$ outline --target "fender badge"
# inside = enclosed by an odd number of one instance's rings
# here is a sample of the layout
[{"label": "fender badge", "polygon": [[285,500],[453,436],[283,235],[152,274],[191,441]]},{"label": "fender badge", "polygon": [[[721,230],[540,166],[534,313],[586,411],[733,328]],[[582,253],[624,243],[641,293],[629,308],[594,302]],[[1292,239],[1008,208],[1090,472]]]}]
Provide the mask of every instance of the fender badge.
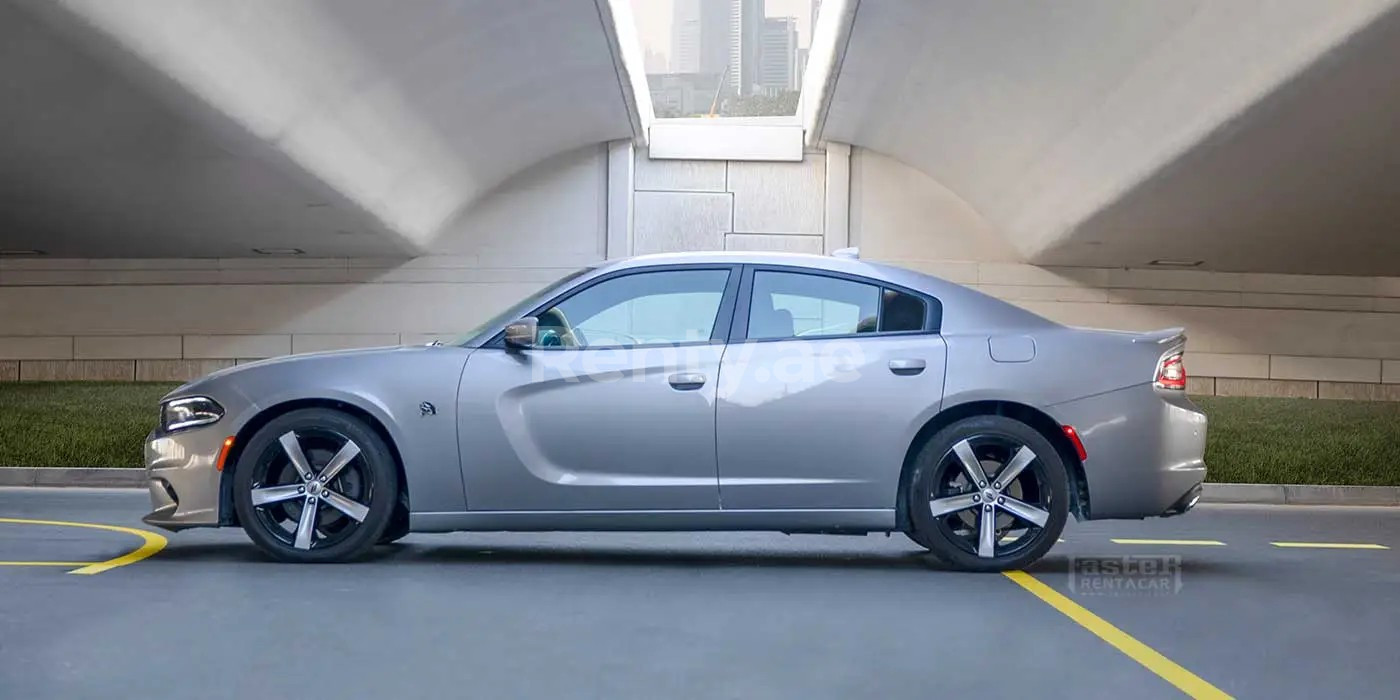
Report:
[{"label": "fender badge", "polygon": [[424,402],[420,403],[419,407],[421,415],[424,416],[436,415],[436,408],[431,402]]}]

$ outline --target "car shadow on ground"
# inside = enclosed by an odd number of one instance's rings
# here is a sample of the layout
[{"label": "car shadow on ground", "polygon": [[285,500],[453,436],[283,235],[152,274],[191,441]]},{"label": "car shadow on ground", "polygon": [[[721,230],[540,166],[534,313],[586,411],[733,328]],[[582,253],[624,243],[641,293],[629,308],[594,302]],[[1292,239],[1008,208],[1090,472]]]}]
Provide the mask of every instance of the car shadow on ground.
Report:
[{"label": "car shadow on ground", "polygon": [[[469,566],[529,566],[683,568],[795,568],[841,570],[932,571],[955,572],[952,568],[932,555],[918,550],[871,549],[865,552],[855,548],[808,549],[739,548],[728,546],[671,548],[655,546],[521,544],[443,543],[404,542],[378,546],[356,563],[366,565],[391,564],[397,567],[460,565]],[[274,564],[279,563],[247,541],[172,543],[155,557],[161,562],[248,563]],[[1188,556],[1180,558],[1179,571],[1190,580],[1254,580],[1283,574],[1288,565],[1281,562],[1222,560]],[[1049,581],[1070,574],[1075,559],[1117,560],[1123,555],[1103,553],[1079,554],[1058,554],[1053,551],[1026,570]]]},{"label": "car shadow on ground", "polygon": [[529,565],[550,564],[603,567],[694,568],[798,568],[906,570],[917,569],[948,569],[939,560],[923,552],[905,552],[875,551],[868,552],[795,550],[790,552],[766,550],[762,551],[726,549],[701,550],[697,549],[676,550],[635,548],[609,546],[565,547],[530,545],[487,546],[449,545],[431,547],[411,546],[395,557],[395,561],[441,564],[458,563],[474,565]]},{"label": "car shadow on ground", "polygon": [[[459,564],[472,566],[545,565],[613,567],[818,568],[838,569],[951,570],[933,556],[919,551],[881,551],[857,552],[847,549],[828,551],[806,549],[789,551],[735,549],[731,547],[671,549],[598,545],[585,547],[531,544],[511,545],[395,543],[376,547],[358,563],[402,566]],[[277,563],[274,559],[247,542],[171,543],[155,558],[163,562],[242,563]]]}]

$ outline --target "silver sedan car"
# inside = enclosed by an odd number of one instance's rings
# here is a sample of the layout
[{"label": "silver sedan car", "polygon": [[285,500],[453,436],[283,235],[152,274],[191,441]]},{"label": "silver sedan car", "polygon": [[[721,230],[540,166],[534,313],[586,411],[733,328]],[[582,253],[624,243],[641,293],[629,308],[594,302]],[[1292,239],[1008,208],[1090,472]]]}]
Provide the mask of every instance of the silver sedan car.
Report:
[{"label": "silver sedan car", "polygon": [[1205,474],[1206,417],[1185,396],[1182,329],[1135,333],[1069,328],[970,289],[913,271],[844,257],[743,253],[693,253],[646,256],[578,270],[448,344],[344,351],[284,357],[232,367],[185,385],[162,400],[160,424],[146,444],[152,524],[169,529],[238,525],[273,558],[297,562],[345,561],[411,532],[603,530],[610,531],[743,530],[844,534],[901,531],[957,569],[993,571],[1025,566],[1051,549],[1071,513],[1081,520],[1179,515],[1196,504]]}]

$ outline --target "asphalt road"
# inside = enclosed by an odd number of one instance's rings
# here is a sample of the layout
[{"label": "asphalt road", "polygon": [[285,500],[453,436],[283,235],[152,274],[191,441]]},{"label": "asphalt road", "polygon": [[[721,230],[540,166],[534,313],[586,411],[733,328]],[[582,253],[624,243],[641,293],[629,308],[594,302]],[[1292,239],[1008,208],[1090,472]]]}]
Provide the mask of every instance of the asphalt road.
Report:
[{"label": "asphalt road", "polygon": [[[368,698],[457,697],[738,698],[973,697],[1180,697],[1168,681],[1005,576],[949,573],[902,536],[834,537],[767,534],[492,534],[414,535],[357,565],[294,566],[269,562],[237,531],[193,531],[170,535],[167,548],[148,559],[93,575],[69,575],[75,564],[117,558],[142,544],[131,534],[60,526],[0,522],[0,562],[72,562],[53,566],[0,565],[0,698]],[[1069,525],[1062,542],[1030,573],[1072,601],[1221,691],[1241,697],[1392,696],[1400,680],[1394,649],[1400,638],[1400,509],[1204,506],[1182,518]],[[0,489],[0,518],[74,521],[136,527],[148,506],[143,491]],[[1168,567],[1164,577],[1111,574],[1126,555],[1154,557],[1146,565]],[[1376,544],[1392,549],[1280,548],[1270,542]],[[1113,539],[1211,540],[1223,545],[1115,543]]]}]

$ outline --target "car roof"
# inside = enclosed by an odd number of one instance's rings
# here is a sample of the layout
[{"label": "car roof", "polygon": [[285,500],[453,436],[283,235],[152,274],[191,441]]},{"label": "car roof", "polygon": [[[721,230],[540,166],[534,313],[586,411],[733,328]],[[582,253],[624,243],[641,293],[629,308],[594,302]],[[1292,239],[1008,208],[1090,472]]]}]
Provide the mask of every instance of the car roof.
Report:
[{"label": "car roof", "polygon": [[620,262],[641,264],[668,264],[711,263],[720,262],[738,264],[782,264],[825,269],[839,269],[842,263],[861,262],[852,258],[847,258],[801,253],[745,251],[698,251],[692,252],[657,253],[635,256]]}]

